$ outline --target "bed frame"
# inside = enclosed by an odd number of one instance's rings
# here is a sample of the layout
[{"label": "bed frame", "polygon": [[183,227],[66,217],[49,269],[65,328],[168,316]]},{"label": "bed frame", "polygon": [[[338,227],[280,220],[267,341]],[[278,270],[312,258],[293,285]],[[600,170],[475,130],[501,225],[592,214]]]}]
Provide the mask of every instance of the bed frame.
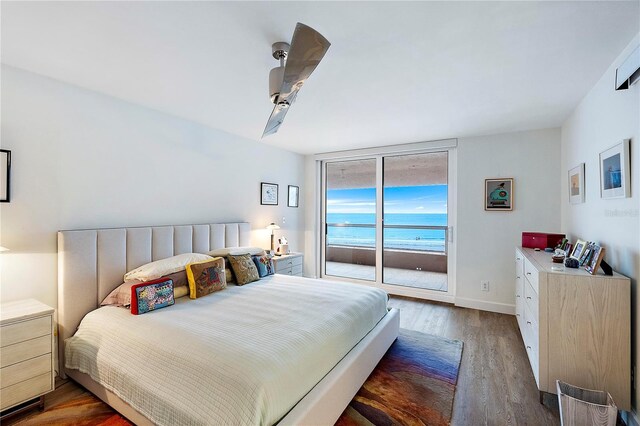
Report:
[{"label": "bed frame", "polygon": [[[124,416],[137,425],[152,425],[151,421],[113,393],[96,382],[88,375],[75,370],[67,370],[64,366],[64,341],[75,333],[83,317],[89,312],[98,308],[101,301],[115,288],[122,283],[123,275],[128,271],[149,262],[188,252],[205,253],[213,249],[227,247],[250,246],[251,227],[249,223],[212,224],[104,229],[69,231],[58,231],[58,337],[60,376],[74,379]],[[353,397],[398,335],[399,329],[399,311],[392,308],[387,315],[280,421],[279,425],[310,424],[334,424]]]}]

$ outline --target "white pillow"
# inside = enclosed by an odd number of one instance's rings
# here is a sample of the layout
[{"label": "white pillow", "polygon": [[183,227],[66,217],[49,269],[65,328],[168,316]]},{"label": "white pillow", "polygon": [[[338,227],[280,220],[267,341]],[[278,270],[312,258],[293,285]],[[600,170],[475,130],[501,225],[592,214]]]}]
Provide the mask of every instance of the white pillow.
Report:
[{"label": "white pillow", "polygon": [[255,255],[259,255],[264,253],[264,249],[259,247],[233,247],[229,248],[221,248],[212,250],[208,252],[208,255],[215,257],[225,257],[229,255],[229,254],[234,255],[246,254]]},{"label": "white pillow", "polygon": [[194,253],[187,253],[163,259],[146,264],[126,273],[123,278],[125,282],[134,280],[138,280],[144,282],[159,278],[169,274],[177,272],[185,269],[187,264],[202,261],[211,260],[212,257],[204,254]]}]

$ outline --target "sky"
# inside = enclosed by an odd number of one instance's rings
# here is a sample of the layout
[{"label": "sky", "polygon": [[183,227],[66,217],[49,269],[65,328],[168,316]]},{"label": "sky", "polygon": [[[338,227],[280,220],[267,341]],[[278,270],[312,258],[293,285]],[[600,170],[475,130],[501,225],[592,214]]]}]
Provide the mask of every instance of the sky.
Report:
[{"label": "sky", "polygon": [[[429,185],[427,186],[414,186],[388,187],[384,189],[384,205],[385,213],[418,214],[438,213],[440,214],[447,213],[447,185]],[[333,189],[327,191],[327,213],[375,213],[375,188],[359,188],[357,189]]]}]

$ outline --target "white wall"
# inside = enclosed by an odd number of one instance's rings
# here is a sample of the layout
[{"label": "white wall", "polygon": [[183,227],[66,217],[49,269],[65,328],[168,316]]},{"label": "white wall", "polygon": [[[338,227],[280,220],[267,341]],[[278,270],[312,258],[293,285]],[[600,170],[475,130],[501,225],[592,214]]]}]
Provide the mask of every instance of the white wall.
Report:
[{"label": "white wall", "polygon": [[[454,233],[457,247],[456,288],[456,304],[500,312],[515,313],[515,268],[514,255],[515,247],[521,243],[521,231],[559,232],[560,226],[560,186],[557,181],[560,161],[560,129],[555,129],[542,130],[458,139],[457,158],[457,229]],[[484,178],[511,177],[515,178],[515,209],[511,212],[484,212]],[[310,276],[319,275],[314,259],[318,251],[318,239],[317,218],[311,210],[306,213],[306,252],[305,273]],[[305,184],[307,200],[318,199],[315,189],[316,174],[314,157],[308,156]],[[490,292],[480,292],[480,280],[490,280]]]},{"label": "white wall", "polygon": [[[600,243],[606,248],[605,260],[617,271],[632,278],[632,344],[634,365],[640,365],[640,340],[638,336],[640,325],[638,310],[640,299],[637,287],[640,274],[640,90],[640,83],[624,91],[614,91],[615,70],[619,65],[640,42],[640,34],[638,34],[585,97],[562,126],[561,146],[562,158],[559,178],[562,183],[561,197],[562,229],[574,239],[579,238]],[[600,198],[599,167],[599,154],[623,139],[631,139],[631,198],[605,200]],[[568,200],[568,170],[583,162],[585,163],[585,204],[571,205]],[[637,409],[640,403],[637,391],[633,405]]]},{"label": "white wall", "polygon": [[[0,298],[2,302],[32,297],[55,307],[57,303],[56,231],[61,229],[248,221],[253,224],[252,242],[265,248],[269,246],[269,233],[263,228],[271,221],[278,222],[282,228],[276,235],[287,235],[293,250],[303,250],[304,192],[304,157],[209,128],[205,126],[7,66],[2,66],[1,87],[2,117],[2,147],[13,151],[12,203],[0,205],[1,223],[0,245],[11,248],[11,252],[1,255]],[[280,184],[279,206],[260,206],[259,187],[261,180]],[[301,186],[300,208],[286,208],[287,188],[289,184]]]},{"label": "white wall", "polygon": [[[520,245],[522,231],[558,232],[560,227],[560,186],[557,179],[560,162],[560,129],[542,130],[458,139],[458,189],[457,278],[456,305],[514,314],[515,284],[515,246]],[[514,210],[510,212],[484,212],[484,178],[514,177]],[[484,292],[480,290],[480,280],[490,280],[490,292]]]}]

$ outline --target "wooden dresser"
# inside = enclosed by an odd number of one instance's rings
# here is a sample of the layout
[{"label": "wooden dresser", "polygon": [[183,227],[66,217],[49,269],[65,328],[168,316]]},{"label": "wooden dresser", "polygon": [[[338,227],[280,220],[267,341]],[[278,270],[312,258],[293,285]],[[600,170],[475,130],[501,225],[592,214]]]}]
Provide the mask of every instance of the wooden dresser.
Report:
[{"label": "wooden dresser", "polygon": [[278,274],[282,274],[298,276],[303,276],[303,253],[292,253],[291,254],[279,256],[274,256],[273,258],[275,273]]},{"label": "wooden dresser", "polygon": [[619,409],[631,410],[630,331],[630,279],[615,272],[613,276],[605,276],[600,270],[598,275],[591,275],[582,268],[578,269],[567,268],[562,264],[553,264],[550,253],[519,247],[515,251],[516,271],[516,316],[536,382],[541,392],[556,393],[556,379],[584,388],[609,391]]},{"label": "wooden dresser", "polygon": [[54,309],[33,299],[28,299],[14,302],[0,304],[0,410],[6,410],[19,405],[21,410],[38,405],[43,406],[43,395],[54,389],[53,347],[53,317]]}]

